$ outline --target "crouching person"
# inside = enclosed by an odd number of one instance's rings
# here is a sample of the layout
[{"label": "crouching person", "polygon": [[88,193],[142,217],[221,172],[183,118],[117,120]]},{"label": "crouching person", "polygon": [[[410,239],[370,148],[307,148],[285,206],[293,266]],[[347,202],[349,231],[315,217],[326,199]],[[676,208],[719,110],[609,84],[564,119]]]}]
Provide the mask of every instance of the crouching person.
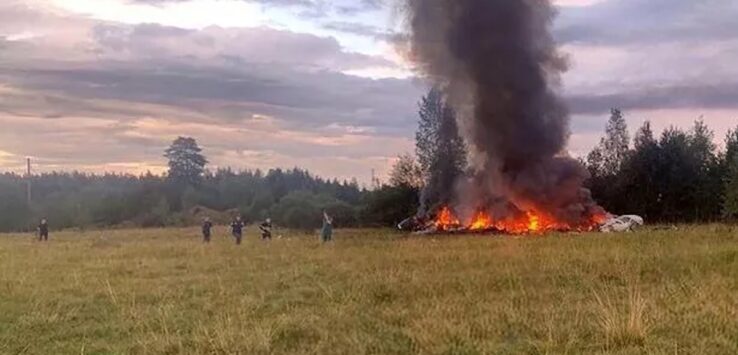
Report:
[{"label": "crouching person", "polygon": [[266,220],[258,226],[261,232],[262,241],[263,240],[271,240],[272,238],[272,223],[270,218],[266,218]]}]

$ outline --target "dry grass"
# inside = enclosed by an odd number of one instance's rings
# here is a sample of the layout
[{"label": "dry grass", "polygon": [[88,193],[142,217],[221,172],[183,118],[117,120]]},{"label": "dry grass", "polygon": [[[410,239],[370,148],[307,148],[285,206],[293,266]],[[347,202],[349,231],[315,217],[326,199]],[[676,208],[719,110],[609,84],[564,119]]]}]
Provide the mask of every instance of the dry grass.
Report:
[{"label": "dry grass", "polygon": [[409,237],[383,230],[337,231],[335,243],[323,246],[313,237],[288,232],[270,243],[256,242],[253,229],[240,249],[219,235],[211,245],[200,244],[196,229],[132,230],[53,233],[50,243],[36,243],[27,235],[0,235],[0,354],[374,354],[582,354],[738,354],[738,236],[730,226],[685,227],[679,231],[648,231],[619,235],[554,235],[543,237]]},{"label": "dry grass", "polygon": [[637,288],[630,288],[626,304],[623,306],[616,305],[608,294],[600,295],[596,291],[594,295],[599,311],[599,322],[602,331],[605,336],[605,344],[607,349],[627,347],[630,346],[643,346],[646,340],[648,329],[646,310],[646,303],[640,292]]}]

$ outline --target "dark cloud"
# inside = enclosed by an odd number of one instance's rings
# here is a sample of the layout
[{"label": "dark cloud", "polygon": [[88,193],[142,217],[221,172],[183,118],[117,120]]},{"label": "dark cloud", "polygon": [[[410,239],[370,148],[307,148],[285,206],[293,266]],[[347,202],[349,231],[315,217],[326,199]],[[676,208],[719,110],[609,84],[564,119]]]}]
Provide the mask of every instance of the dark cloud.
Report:
[{"label": "dark cloud", "polygon": [[113,57],[128,55],[133,59],[150,58],[208,60],[228,59],[238,61],[241,65],[262,64],[280,64],[309,69],[326,68],[333,70],[357,69],[382,66],[391,68],[395,64],[383,58],[345,51],[335,38],[271,29],[266,27],[243,29],[209,27],[202,30],[194,30],[150,24],[132,26],[116,24],[101,24],[94,27],[93,37],[98,45],[98,50]]},{"label": "dark cloud", "polygon": [[[150,24],[126,25],[32,7],[23,0],[0,0],[0,120],[6,130],[0,130],[0,151],[51,157],[60,161],[66,156],[79,156],[78,161],[94,163],[128,160],[156,161],[160,156],[161,137],[140,135],[135,123],[149,118],[170,120],[168,133],[200,136],[221,152],[253,151],[249,154],[277,154],[283,158],[338,155],[359,159],[396,153],[397,147],[373,142],[347,153],[345,145],[319,145],[285,138],[277,141],[255,137],[229,139],[230,134],[216,129],[221,126],[238,131],[246,123],[270,116],[280,123],[279,129],[330,138],[355,129],[374,139],[410,138],[416,123],[416,103],[424,88],[410,80],[389,79],[375,80],[344,74],[374,68],[398,68],[385,58],[347,51],[334,38],[267,28],[207,28],[196,30]],[[590,6],[562,8],[556,23],[558,39],[577,46],[572,54],[572,77],[583,86],[567,85],[565,99],[579,117],[604,114],[613,106],[631,110],[671,108],[738,109],[738,84],[731,83],[738,73],[733,64],[738,58],[737,2],[722,0],[607,0]],[[315,23],[328,30],[390,41],[398,37],[385,29],[349,19],[389,4],[378,1],[245,0],[283,8],[292,13],[319,18]],[[575,132],[600,128],[574,117]],[[615,49],[600,56],[592,45]],[[139,3],[164,4],[163,0],[134,0]],[[217,130],[208,134],[201,127]]]},{"label": "dark cloud", "polygon": [[611,94],[570,96],[568,100],[574,113],[581,114],[596,114],[604,112],[613,107],[629,110],[639,110],[681,108],[728,109],[738,109],[738,83],[731,83],[704,84],[686,84],[662,87],[645,88],[624,92],[620,92]]},{"label": "dark cloud", "polygon": [[[347,52],[332,38],[263,28],[229,29],[216,27],[194,30],[150,24],[130,25],[99,23],[91,28],[93,44],[83,48],[87,56],[78,61],[70,63],[41,48],[17,52],[15,61],[0,66],[0,81],[14,87],[52,97],[62,95],[78,99],[67,99],[54,103],[23,100],[0,100],[0,111],[47,117],[65,117],[77,115],[99,115],[103,117],[140,117],[144,115],[156,116],[158,112],[113,108],[97,105],[98,99],[164,105],[232,122],[256,115],[267,115],[283,120],[295,128],[313,130],[332,124],[369,127],[374,131],[385,134],[409,134],[414,124],[415,101],[420,95],[420,89],[409,80],[389,79],[375,80],[343,74],[341,70],[362,69],[376,67],[394,67],[393,63],[382,58]],[[44,58],[29,62],[28,57]],[[24,45],[34,48],[30,41]]]},{"label": "dark cloud", "polygon": [[[101,69],[32,70],[0,72],[4,81],[22,89],[69,95],[82,99],[79,103],[64,102],[64,107],[49,111],[56,115],[71,115],[91,112],[97,107],[86,104],[86,100],[118,100],[165,105],[189,110],[232,121],[248,118],[254,115],[268,115],[284,120],[295,128],[313,130],[335,123],[371,127],[381,133],[407,134],[414,125],[414,98],[421,93],[410,81],[394,79],[371,80],[331,72],[303,73],[284,67],[253,67],[250,71],[169,64],[161,71],[162,63],[142,62],[123,65],[112,63]],[[131,109],[130,114],[134,117],[140,117],[141,113]],[[97,114],[111,114],[106,110],[99,110]],[[5,106],[12,106],[14,102],[6,102]]]},{"label": "dark cloud", "polygon": [[194,30],[148,24],[134,26],[97,20],[69,14],[58,15],[27,6],[21,1],[0,3],[0,39],[0,126],[0,155],[2,168],[6,168],[21,156],[32,155],[49,169],[70,169],[127,171],[155,166],[162,161],[161,152],[172,136],[183,134],[198,137],[214,164],[241,167],[305,166],[325,175],[345,177],[368,175],[372,168],[382,169],[388,157],[409,149],[409,137],[414,127],[416,102],[422,90],[410,80],[388,79],[377,80],[348,75],[344,71],[383,68],[395,69],[395,64],[385,58],[346,51],[334,38],[263,28],[209,28]]},{"label": "dark cloud", "polygon": [[568,43],[606,45],[629,45],[657,43],[733,39],[738,38],[738,2],[725,0],[607,0],[588,6],[563,8],[557,21],[556,36],[558,40]]}]

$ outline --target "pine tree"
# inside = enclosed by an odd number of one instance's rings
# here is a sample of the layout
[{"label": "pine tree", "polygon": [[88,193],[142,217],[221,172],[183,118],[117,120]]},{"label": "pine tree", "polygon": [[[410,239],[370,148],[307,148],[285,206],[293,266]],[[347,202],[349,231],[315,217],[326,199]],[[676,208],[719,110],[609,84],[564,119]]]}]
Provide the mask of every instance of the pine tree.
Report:
[{"label": "pine tree", "polygon": [[454,111],[449,104],[445,102],[442,92],[437,88],[433,88],[422,99],[419,105],[419,126],[416,135],[416,154],[424,175],[425,187],[422,192],[421,201],[422,209],[441,203],[448,203],[452,195],[456,180],[463,172],[466,166],[466,149],[463,139],[460,137]]},{"label": "pine tree", "polygon": [[628,155],[629,145],[629,136],[626,123],[622,113],[619,109],[612,109],[610,118],[606,127],[606,136],[601,140],[600,147],[603,158],[603,171],[605,175],[613,175],[617,174]]},{"label": "pine tree", "polygon": [[421,167],[424,173],[428,173],[433,162],[436,158],[438,149],[437,143],[440,124],[443,113],[444,107],[442,92],[435,87],[429,91],[427,95],[421,98],[419,105],[419,116],[418,129],[416,132],[416,154]]},{"label": "pine tree", "polygon": [[723,186],[724,173],[720,159],[716,153],[717,146],[714,143],[714,134],[705,124],[701,119],[695,122],[689,136],[690,157],[693,161],[695,184],[693,189],[695,202],[693,219],[704,221],[712,219],[720,214],[720,198]]},{"label": "pine tree", "polygon": [[723,217],[730,220],[734,220],[738,218],[738,157],[734,157],[728,164],[728,172],[724,182],[724,189],[722,209]]},{"label": "pine tree", "polygon": [[202,149],[198,145],[195,139],[190,137],[177,137],[166,151],[164,155],[168,160],[169,169],[168,176],[172,181],[194,185],[198,185],[201,181],[204,173],[205,167],[208,162],[206,158],[201,154]]},{"label": "pine tree", "polygon": [[606,133],[597,147],[592,150],[587,157],[587,167],[591,176],[588,184],[594,196],[603,202],[604,207],[616,213],[624,210],[627,202],[624,198],[624,182],[620,173],[629,155],[629,137],[626,123],[621,111],[617,109],[611,109],[611,115],[606,126]]}]

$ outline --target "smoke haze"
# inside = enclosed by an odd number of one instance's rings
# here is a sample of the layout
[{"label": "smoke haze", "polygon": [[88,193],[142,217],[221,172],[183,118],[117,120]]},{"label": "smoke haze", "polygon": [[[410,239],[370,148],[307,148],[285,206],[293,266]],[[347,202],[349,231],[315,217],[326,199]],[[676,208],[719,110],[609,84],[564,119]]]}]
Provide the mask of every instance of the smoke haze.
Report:
[{"label": "smoke haze", "polygon": [[585,221],[591,214],[603,212],[592,200],[589,193],[582,185],[587,176],[586,170],[576,161],[563,154],[570,134],[567,107],[554,90],[559,86],[560,76],[566,69],[566,60],[558,51],[549,29],[556,12],[548,0],[404,0],[410,36],[410,55],[421,75],[441,88],[456,110],[459,127],[470,149],[470,161],[473,174],[467,181],[459,181],[456,193],[459,212],[467,216],[475,209],[484,207],[494,216],[530,210],[544,211],[573,224]]}]

